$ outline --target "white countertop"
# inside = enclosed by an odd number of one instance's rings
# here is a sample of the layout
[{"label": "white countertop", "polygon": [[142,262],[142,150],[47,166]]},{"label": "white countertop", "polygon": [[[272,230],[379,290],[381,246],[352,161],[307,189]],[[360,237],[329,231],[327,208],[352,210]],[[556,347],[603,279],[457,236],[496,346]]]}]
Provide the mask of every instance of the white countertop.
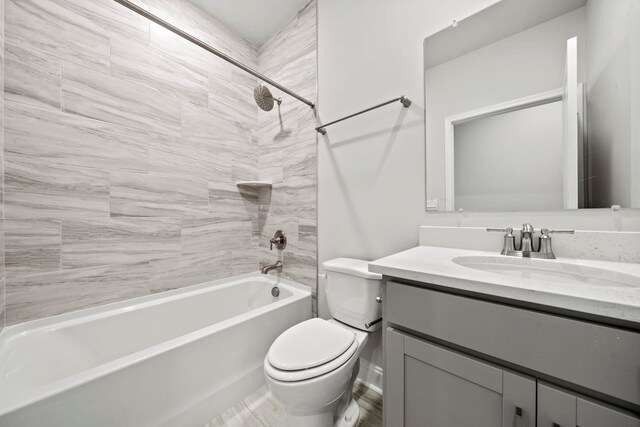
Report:
[{"label": "white countertop", "polygon": [[[450,288],[520,301],[627,321],[640,323],[640,278],[636,286],[618,287],[546,282],[481,271],[452,262],[455,257],[482,256],[500,256],[496,252],[423,246],[419,246],[369,263],[369,271],[392,277],[442,286]],[[640,277],[640,264],[563,258],[555,260],[541,260],[545,262],[562,262],[610,270]]]}]

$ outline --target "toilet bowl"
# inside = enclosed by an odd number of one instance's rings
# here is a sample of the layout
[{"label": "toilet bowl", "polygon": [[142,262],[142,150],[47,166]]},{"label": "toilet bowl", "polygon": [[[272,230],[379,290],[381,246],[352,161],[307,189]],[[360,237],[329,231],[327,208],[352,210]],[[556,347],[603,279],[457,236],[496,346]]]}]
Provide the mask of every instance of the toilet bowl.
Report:
[{"label": "toilet bowl", "polygon": [[[311,427],[343,426],[347,427],[357,424],[360,409],[353,403],[349,409],[352,397],[350,392],[357,376],[359,365],[359,356],[368,339],[368,333],[351,328],[334,320],[324,320],[315,318],[301,323],[284,332],[274,343],[264,362],[264,369],[267,385],[272,394],[284,407],[287,414],[286,426]],[[341,402],[343,410],[335,411]]]},{"label": "toilet bowl", "polygon": [[[370,331],[378,329],[380,325],[374,321],[381,319],[381,309],[375,298],[381,292],[381,276],[368,271],[368,261],[341,258],[324,263],[328,276],[327,292],[330,310],[334,318],[329,320],[316,318],[297,324],[280,335],[273,343],[264,361],[264,371],[267,386],[275,398],[285,408],[285,427],[351,427],[357,424],[360,410],[352,395],[352,389],[359,370],[359,356],[367,342]],[[357,301],[365,298],[370,301]]]}]

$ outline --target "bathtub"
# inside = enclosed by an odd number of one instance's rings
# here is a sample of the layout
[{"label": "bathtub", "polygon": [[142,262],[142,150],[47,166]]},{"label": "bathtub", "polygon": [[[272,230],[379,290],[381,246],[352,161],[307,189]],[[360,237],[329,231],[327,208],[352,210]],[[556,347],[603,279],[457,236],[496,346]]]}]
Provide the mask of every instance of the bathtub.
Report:
[{"label": "bathtub", "polygon": [[[0,426],[106,426],[160,426],[199,427],[263,384],[262,363],[270,345],[279,334],[295,324],[310,318],[311,296],[309,288],[292,282],[258,274],[249,274],[199,285],[7,327],[0,335]],[[280,297],[271,297],[271,289],[276,283],[280,289]]]}]

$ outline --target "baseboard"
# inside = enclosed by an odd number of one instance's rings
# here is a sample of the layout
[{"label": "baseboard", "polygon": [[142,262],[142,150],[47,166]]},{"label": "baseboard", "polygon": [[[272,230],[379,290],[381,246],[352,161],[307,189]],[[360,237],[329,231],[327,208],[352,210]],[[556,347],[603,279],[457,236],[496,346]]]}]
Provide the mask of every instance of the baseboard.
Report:
[{"label": "baseboard", "polygon": [[379,366],[375,365],[364,359],[360,359],[360,368],[358,376],[358,379],[363,383],[369,388],[378,393],[381,394],[383,393],[383,368]]}]

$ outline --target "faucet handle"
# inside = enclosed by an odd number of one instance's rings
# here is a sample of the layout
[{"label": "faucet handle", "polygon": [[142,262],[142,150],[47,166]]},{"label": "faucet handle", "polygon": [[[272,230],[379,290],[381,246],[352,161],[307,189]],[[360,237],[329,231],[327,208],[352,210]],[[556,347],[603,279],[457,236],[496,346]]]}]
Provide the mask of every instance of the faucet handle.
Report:
[{"label": "faucet handle", "polygon": [[273,246],[275,245],[277,249],[281,250],[285,248],[287,244],[287,239],[284,233],[280,230],[279,230],[275,232],[274,236],[270,241],[270,250],[273,250]]},{"label": "faucet handle", "polygon": [[554,229],[543,228],[541,231],[541,235],[539,239],[539,250],[541,257],[548,259],[556,259],[555,254],[553,253],[551,237],[550,238],[549,234],[574,234],[575,230],[565,229]]},{"label": "faucet handle", "polygon": [[543,236],[547,236],[550,234],[574,234],[576,230],[570,229],[553,229],[543,228],[542,230],[541,228],[541,233]]},{"label": "faucet handle", "polygon": [[505,227],[507,228],[486,228],[486,231],[489,232],[503,232],[508,234],[512,234],[513,232],[513,228],[509,227]]},{"label": "faucet handle", "polygon": [[503,247],[500,253],[503,255],[507,255],[507,253],[515,251],[515,237],[513,234],[513,228],[509,227],[504,228],[486,228],[487,232],[505,232],[504,238]]}]

